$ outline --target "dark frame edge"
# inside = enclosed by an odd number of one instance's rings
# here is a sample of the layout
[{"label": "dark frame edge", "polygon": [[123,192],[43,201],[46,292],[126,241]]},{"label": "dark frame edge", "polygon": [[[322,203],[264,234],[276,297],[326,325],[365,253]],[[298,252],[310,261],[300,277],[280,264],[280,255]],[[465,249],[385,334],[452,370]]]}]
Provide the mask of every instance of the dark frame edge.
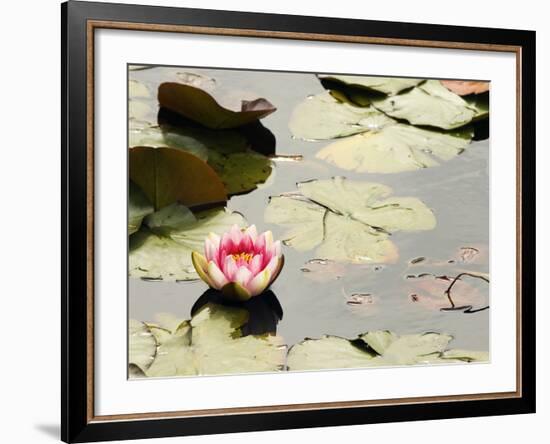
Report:
[{"label": "dark frame edge", "polygon": [[[522,216],[522,331],[522,396],[517,398],[387,406],[306,410],[295,412],[255,413],[184,418],[112,421],[90,421],[87,412],[86,302],[79,299],[86,291],[86,266],[80,262],[86,255],[86,241],[85,237],[87,216],[86,200],[87,192],[86,178],[82,174],[86,169],[86,101],[86,25],[87,18],[101,18],[128,13],[133,5],[124,5],[72,1],[61,4],[61,55],[62,87],[61,98],[62,118],[61,127],[62,153],[61,158],[62,220],[61,235],[62,239],[61,302],[62,331],[61,344],[61,439],[65,442],[86,442],[269,430],[425,420],[534,413],[536,409],[535,379],[536,375],[535,340],[535,178],[534,171],[526,171],[535,165],[535,57],[536,35],[534,31],[486,29],[485,41],[500,38],[502,42],[517,44],[522,48],[521,74],[522,78],[522,109],[530,111],[530,118],[522,120]],[[197,14],[192,20],[203,21],[211,14],[222,14],[233,23],[249,18],[261,17],[261,26],[267,26],[269,14],[241,13],[187,9],[191,15]],[[396,33],[405,28],[408,34],[421,30],[428,33],[443,29],[454,28],[443,36],[452,41],[453,34],[464,28],[402,23],[394,23]],[[138,6],[144,22],[151,21],[144,11],[166,12],[181,9],[145,6]],[[353,34],[361,33],[360,23],[373,23],[367,21],[351,20]],[[327,19],[316,17],[316,27],[324,20],[342,23],[347,19]],[[307,17],[291,16],[278,17],[293,17],[293,23]],[[466,28],[473,31],[482,32],[480,28]]]}]

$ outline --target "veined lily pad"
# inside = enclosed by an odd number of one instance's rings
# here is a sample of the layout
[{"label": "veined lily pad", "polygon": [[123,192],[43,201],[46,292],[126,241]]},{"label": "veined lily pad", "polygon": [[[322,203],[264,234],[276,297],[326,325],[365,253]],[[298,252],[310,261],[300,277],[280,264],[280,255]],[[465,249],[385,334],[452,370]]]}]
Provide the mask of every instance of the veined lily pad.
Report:
[{"label": "veined lily pad", "polygon": [[471,81],[449,80],[441,80],[441,83],[448,89],[458,95],[463,96],[474,94],[481,94],[489,91],[490,83],[485,81]]},{"label": "veined lily pad", "polygon": [[362,76],[346,75],[319,75],[320,80],[328,80],[352,87],[364,88],[365,89],[389,95],[394,95],[405,89],[412,88],[424,81],[421,79],[386,77]]},{"label": "veined lily pad", "polygon": [[335,164],[342,169],[360,172],[381,173],[394,173],[430,167],[439,165],[438,160],[449,160],[462,152],[469,144],[473,135],[473,130],[469,126],[451,133],[429,130],[403,124],[387,125],[380,130],[367,132],[337,141],[325,147],[317,153],[316,157]]},{"label": "veined lily pad", "polygon": [[392,193],[390,188],[380,184],[347,180],[341,176],[326,180],[317,180],[297,184],[300,194],[275,196],[271,198],[265,213],[266,222],[282,225],[288,229],[283,235],[284,243],[303,252],[317,247],[316,257],[324,259],[357,263],[382,262],[394,262],[397,257],[397,247],[388,239],[391,232],[399,230],[413,231],[434,229],[436,223],[435,216],[420,200],[410,197],[387,197]]},{"label": "veined lily pad", "polygon": [[[200,309],[190,321],[184,321],[171,330],[163,325],[158,326],[162,330],[155,359],[145,372],[148,377],[162,377],[196,375],[214,375],[218,374],[275,371],[284,370],[286,355],[286,347],[281,337],[271,335],[251,336],[243,336],[242,329],[248,320],[248,312],[242,309],[209,303]],[[131,349],[133,336],[130,336]]]},{"label": "veined lily pad", "polygon": [[167,82],[160,85],[158,91],[158,100],[161,106],[184,116],[209,128],[218,129],[239,127],[258,120],[274,112],[276,109],[267,99],[257,98],[253,100],[243,100],[237,99],[225,100],[220,96],[221,90],[216,83],[201,81],[199,76],[194,76],[192,81],[186,81],[186,83]]},{"label": "veined lily pad", "polygon": [[452,350],[446,350],[452,337],[444,334],[430,333],[407,335],[399,336],[391,331],[374,331],[365,333],[353,340],[330,336],[325,336],[319,339],[307,339],[293,346],[288,353],[287,365],[289,370],[312,370],[332,368],[353,368],[387,366],[468,362],[478,362],[488,361],[488,353],[480,351]]},{"label": "veined lily pad", "polygon": [[188,206],[225,202],[227,198],[225,187],[214,170],[202,160],[191,154],[178,149],[168,148],[134,147],[129,152],[129,169],[130,179],[139,185],[157,210],[177,201]]},{"label": "veined lily pad", "polygon": [[396,122],[372,107],[359,107],[336,100],[328,91],[308,98],[296,107],[291,117],[289,128],[294,136],[306,140],[318,140],[338,138],[373,130],[379,130],[385,126]]},{"label": "veined lily pad", "polygon": [[147,197],[140,188],[131,181],[129,183],[128,217],[128,234],[130,235],[138,231],[141,225],[143,218],[149,214],[153,213],[154,209]]},{"label": "veined lily pad", "polygon": [[472,121],[476,113],[461,97],[448,90],[438,80],[430,80],[404,93],[384,98],[373,98],[371,102],[377,109],[392,117],[405,120],[415,125],[423,125],[446,129],[453,129],[467,124]]},{"label": "veined lily pad", "polygon": [[234,224],[245,226],[245,219],[238,213],[233,213],[226,210],[212,210],[200,213],[190,218],[187,209],[179,204],[173,207],[161,210],[161,214],[154,214],[148,217],[148,222],[152,225],[152,229],[144,227],[130,237],[129,254],[129,270],[130,276],[158,280],[196,280],[198,276],[192,264],[191,257],[191,251],[201,251],[204,247],[204,240],[210,232],[221,234],[229,229]]}]

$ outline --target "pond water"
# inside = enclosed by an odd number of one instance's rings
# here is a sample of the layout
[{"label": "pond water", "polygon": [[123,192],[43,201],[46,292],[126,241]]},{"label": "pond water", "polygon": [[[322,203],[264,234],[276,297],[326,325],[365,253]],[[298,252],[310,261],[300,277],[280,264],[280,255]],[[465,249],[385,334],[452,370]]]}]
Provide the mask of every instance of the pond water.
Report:
[{"label": "pond water", "polygon": [[[450,345],[454,348],[489,351],[489,288],[484,281],[472,278],[466,282],[462,294],[473,309],[440,310],[450,306],[443,292],[450,282],[432,276],[454,276],[465,271],[489,273],[489,140],[475,141],[460,155],[436,167],[394,174],[371,174],[346,171],[314,157],[317,152],[330,141],[310,142],[293,138],[287,126],[293,109],[308,96],[325,91],[314,74],[202,69],[192,69],[236,90],[252,91],[259,97],[265,97],[277,107],[277,111],[261,121],[276,137],[276,155],[302,155],[302,161],[275,161],[272,175],[266,183],[250,193],[231,197],[227,205],[229,209],[239,211],[261,231],[272,230],[276,239],[283,234],[281,226],[264,223],[264,212],[270,196],[295,191],[297,182],[341,176],[385,184],[392,188],[394,196],[414,196],[423,201],[435,214],[438,224],[432,231],[396,232],[390,236],[399,249],[399,260],[393,264],[361,266],[310,261],[315,258],[314,251],[302,252],[284,246],[285,265],[281,275],[271,288],[284,313],[277,327],[277,333],[290,346],[306,338],[316,338],[326,334],[351,338],[370,330],[384,329],[403,334],[432,331],[451,334],[454,338]],[[156,314],[166,312],[182,318],[189,318],[193,305],[208,288],[202,281],[180,282],[155,282],[129,278],[129,317],[138,320],[153,321]],[[148,69],[129,71],[130,79],[137,79],[155,92],[155,86],[186,68],[153,67]],[[469,251],[479,253],[471,262],[466,256]],[[154,92],[151,98],[156,103]]]}]

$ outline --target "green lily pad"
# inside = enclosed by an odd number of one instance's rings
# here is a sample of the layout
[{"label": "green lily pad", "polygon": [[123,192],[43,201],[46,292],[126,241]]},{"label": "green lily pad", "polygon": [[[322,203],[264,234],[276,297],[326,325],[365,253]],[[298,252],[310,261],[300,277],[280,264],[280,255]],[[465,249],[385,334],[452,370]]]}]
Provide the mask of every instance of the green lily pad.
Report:
[{"label": "green lily pad", "polygon": [[129,355],[129,364],[132,364],[138,367],[143,372],[149,368],[156,356],[157,348],[156,341],[148,326],[141,322],[134,320],[129,320],[129,347],[128,351]]},{"label": "green lily pad", "polygon": [[285,244],[301,251],[306,251],[316,248],[316,257],[330,260],[355,263],[394,262],[397,257],[397,248],[389,238],[390,233],[400,230],[410,231],[434,229],[437,221],[431,210],[418,199],[411,197],[389,197],[392,189],[380,184],[347,180],[341,176],[326,180],[315,180],[298,184],[299,193],[271,197],[270,201],[265,213],[266,222],[284,226],[286,230],[282,237]]},{"label": "green lily pad", "polygon": [[388,95],[394,95],[406,89],[412,88],[425,80],[421,79],[404,78],[388,77],[358,76],[348,75],[319,75],[320,80],[327,80],[342,84],[343,85],[364,89]]},{"label": "green lily pad", "polygon": [[128,217],[128,234],[130,235],[138,231],[141,225],[143,218],[154,211],[153,205],[150,203],[147,197],[140,188],[131,181],[129,183]]},{"label": "green lily pad", "polygon": [[214,130],[199,127],[162,125],[161,127],[152,127],[130,131],[130,146],[168,147],[175,148],[192,154],[208,164],[218,175],[225,187],[228,195],[241,194],[254,190],[258,185],[264,183],[272,173],[272,162],[268,157],[250,149],[248,140],[240,133],[234,130]]},{"label": "green lily pad", "polygon": [[336,141],[317,152],[316,157],[336,165],[340,168],[359,172],[380,173],[395,173],[405,171],[410,171],[439,165],[439,161],[447,161],[460,154],[470,143],[473,134],[472,127],[465,127],[451,133],[424,129],[404,124],[387,125],[378,131],[365,132],[351,137]]},{"label": "green lily pad", "polygon": [[215,82],[201,80],[201,76],[194,75],[189,81],[180,76],[179,79],[186,83],[167,82],[160,85],[158,91],[158,100],[161,106],[166,108],[209,128],[216,129],[223,129],[240,127],[258,120],[274,112],[276,108],[267,100],[263,98],[256,98],[249,100],[234,97],[225,91]]},{"label": "green lily pad", "polygon": [[395,121],[372,107],[358,107],[335,99],[328,91],[308,98],[296,107],[290,119],[289,127],[294,137],[309,140],[322,140],[348,136],[367,131],[378,130]]},{"label": "green lily pad", "polygon": [[225,202],[227,198],[225,187],[214,170],[206,163],[192,154],[178,149],[170,148],[134,147],[129,152],[129,171],[130,179],[140,187],[157,210],[176,202],[191,206]]},{"label": "green lily pad", "polygon": [[476,114],[475,110],[470,107],[466,101],[446,88],[438,80],[429,80],[424,83],[404,93],[383,98],[373,98],[371,102],[375,108],[394,118],[405,120],[412,124],[430,126],[445,129],[454,129],[470,123]]},{"label": "green lily pad", "polygon": [[321,339],[307,339],[293,346],[289,351],[287,360],[288,370],[307,370],[388,366],[428,364],[438,364],[456,362],[488,362],[488,353],[482,351],[450,350],[446,349],[452,337],[448,335],[430,332],[422,334],[416,334],[399,336],[391,331],[375,331],[365,333],[353,340],[324,335]]},{"label": "green lily pad", "polygon": [[[279,371],[284,369],[287,350],[281,337],[271,335],[243,336],[241,328],[248,322],[248,312],[244,309],[208,303],[195,314],[190,321],[180,322],[176,327],[161,325],[156,327],[161,334],[155,359],[145,372],[147,377],[160,377],[227,374],[255,372]],[[133,347],[132,341],[134,336],[130,336],[130,347]]]},{"label": "green lily pad", "polygon": [[189,217],[188,210],[184,207],[179,205],[163,211],[160,215],[152,215],[148,217],[148,222],[154,227],[151,229],[144,227],[130,237],[129,252],[129,272],[131,277],[136,277],[157,280],[195,280],[199,278],[192,264],[191,257],[192,251],[204,251],[204,240],[210,232],[221,234],[226,231],[233,225],[245,226],[245,220],[241,214],[222,209],[211,210]]}]

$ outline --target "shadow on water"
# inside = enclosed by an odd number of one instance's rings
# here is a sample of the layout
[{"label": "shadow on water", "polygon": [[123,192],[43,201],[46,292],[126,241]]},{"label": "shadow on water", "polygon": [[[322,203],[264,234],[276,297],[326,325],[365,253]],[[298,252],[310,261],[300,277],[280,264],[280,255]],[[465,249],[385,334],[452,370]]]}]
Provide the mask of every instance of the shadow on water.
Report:
[{"label": "shadow on water", "polygon": [[201,139],[211,140],[222,139],[228,135],[233,136],[238,135],[244,137],[249,148],[259,153],[269,156],[275,154],[276,138],[274,134],[259,121],[259,120],[241,127],[232,129],[209,129],[166,108],[160,108],[157,117],[158,126],[167,126],[176,127],[180,133],[189,133],[194,137]]},{"label": "shadow on water", "polygon": [[270,290],[266,291],[260,295],[256,296],[245,302],[231,302],[224,299],[220,291],[209,289],[202,294],[195,302],[191,309],[191,316],[193,316],[204,306],[209,303],[219,304],[220,305],[245,309],[250,314],[247,322],[241,329],[243,336],[251,335],[276,334],[277,325],[283,316],[283,311],[279,301],[274,293]]}]

